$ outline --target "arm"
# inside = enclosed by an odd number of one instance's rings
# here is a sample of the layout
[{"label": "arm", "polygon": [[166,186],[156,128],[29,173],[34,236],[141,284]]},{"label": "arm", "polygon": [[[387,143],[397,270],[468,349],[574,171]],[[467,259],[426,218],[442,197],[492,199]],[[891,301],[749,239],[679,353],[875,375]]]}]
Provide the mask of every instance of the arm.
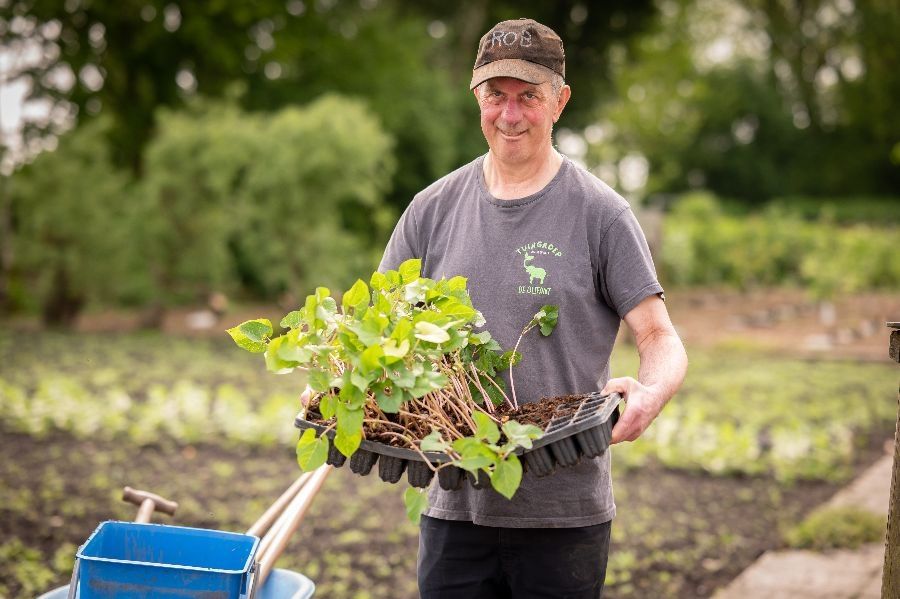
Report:
[{"label": "arm", "polygon": [[609,379],[602,393],[620,392],[626,400],[625,409],[613,430],[611,442],[634,441],[644,432],[679,388],[684,380],[688,362],[684,347],[671,322],[664,303],[658,296],[654,295],[645,299],[625,315],[625,321],[635,336],[640,359],[638,379],[624,377]]}]

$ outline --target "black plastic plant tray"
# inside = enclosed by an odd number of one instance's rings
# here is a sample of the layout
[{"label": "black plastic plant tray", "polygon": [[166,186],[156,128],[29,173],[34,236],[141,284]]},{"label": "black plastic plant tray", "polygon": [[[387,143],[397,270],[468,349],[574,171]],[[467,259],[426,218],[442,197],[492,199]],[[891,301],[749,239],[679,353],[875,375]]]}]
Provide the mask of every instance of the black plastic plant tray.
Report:
[{"label": "black plastic plant tray", "polygon": [[[519,449],[516,453],[523,457],[523,467],[537,476],[549,476],[558,466],[567,467],[577,464],[583,456],[589,459],[602,455],[609,446],[611,431],[618,418],[618,407],[621,397],[617,394],[602,396],[596,391],[575,402],[561,405],[557,409],[560,415],[554,416],[544,430],[544,436],[536,441],[530,450]],[[406,471],[408,482],[415,487],[423,488],[429,485],[434,475],[433,471],[418,452],[409,449],[393,447],[379,442],[363,440],[358,450],[349,458],[349,466],[354,473],[366,476],[377,466],[379,476],[384,482],[397,483]],[[478,490],[491,485],[485,472],[480,472],[478,477],[454,466],[447,466],[437,471],[439,485],[446,490],[460,489],[465,478]],[[328,465],[342,467],[348,460],[333,444],[335,432],[333,428],[325,433],[329,440]],[[312,427],[320,436],[328,427],[310,422],[298,415],[294,425],[302,430]],[[449,456],[436,452],[424,452],[424,456],[435,465],[449,462]]]}]

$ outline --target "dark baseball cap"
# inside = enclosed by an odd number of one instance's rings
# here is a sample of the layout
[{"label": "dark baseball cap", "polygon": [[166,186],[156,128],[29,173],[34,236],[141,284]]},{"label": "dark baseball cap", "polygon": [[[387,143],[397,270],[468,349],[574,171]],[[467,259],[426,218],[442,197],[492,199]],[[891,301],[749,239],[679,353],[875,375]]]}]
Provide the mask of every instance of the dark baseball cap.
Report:
[{"label": "dark baseball cap", "polygon": [[496,25],[481,38],[469,89],[473,89],[488,79],[496,77],[511,77],[535,84],[539,84],[550,80],[554,73],[565,77],[565,58],[562,40],[553,30],[531,19],[521,19],[502,21]]}]

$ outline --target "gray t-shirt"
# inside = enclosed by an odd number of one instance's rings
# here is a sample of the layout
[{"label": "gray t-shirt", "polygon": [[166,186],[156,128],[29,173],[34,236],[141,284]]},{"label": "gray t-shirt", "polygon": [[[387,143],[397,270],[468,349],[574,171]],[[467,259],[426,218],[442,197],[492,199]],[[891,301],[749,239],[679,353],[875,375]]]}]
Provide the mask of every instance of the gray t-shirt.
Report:
[{"label": "gray t-shirt", "polygon": [[[524,359],[512,369],[519,404],[550,396],[591,392],[603,386],[609,377],[609,360],[621,319],[645,297],[662,292],[644,236],[626,200],[589,172],[565,158],[553,180],[538,193],[516,200],[498,200],[489,193],[483,175],[483,155],[418,193],[397,223],[378,270],[394,269],[407,258],[422,258],[422,276],[436,279],[461,275],[468,278],[468,288],[474,306],[484,314],[487,329],[505,350],[512,349],[523,327],[544,304],[559,305],[559,324],[548,338],[535,330],[529,332],[518,348]],[[541,479],[526,472],[512,501],[490,489],[476,490],[467,484],[459,491],[445,491],[432,484],[427,515],[442,519],[471,521],[479,525],[513,527],[570,527],[594,525],[613,519],[615,512],[610,474],[610,451],[595,459],[584,459],[576,466],[556,469],[554,473]],[[509,391],[508,373],[503,375]]]}]

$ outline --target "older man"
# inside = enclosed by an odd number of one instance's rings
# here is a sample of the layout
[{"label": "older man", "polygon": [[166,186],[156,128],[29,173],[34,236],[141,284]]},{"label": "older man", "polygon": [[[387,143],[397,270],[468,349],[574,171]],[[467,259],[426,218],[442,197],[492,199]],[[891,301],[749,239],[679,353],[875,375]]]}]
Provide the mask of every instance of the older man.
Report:
[{"label": "older man", "polygon": [[[628,403],[613,432],[613,443],[636,440],[681,385],[688,364],[684,349],[669,320],[645,238],[627,202],[607,185],[557,152],[552,145],[552,128],[569,100],[562,40],[550,29],[528,18],[498,23],[481,39],[471,82],[481,115],[481,126],[490,151],[419,192],[396,225],[379,269],[396,268],[405,258],[421,257],[424,277],[467,276],[473,303],[485,316],[488,329],[504,348],[512,348],[525,322],[544,304],[559,305],[559,323],[552,336],[523,342],[523,359],[514,372],[519,402],[597,389],[622,392]],[[512,501],[489,489],[430,490],[430,507],[422,518],[418,566],[419,585],[422,598],[555,597],[599,597],[603,591],[611,522],[615,514],[610,474],[610,451],[540,479],[527,473]],[[622,318],[635,335],[640,358],[639,378],[610,378],[609,357]]]}]

